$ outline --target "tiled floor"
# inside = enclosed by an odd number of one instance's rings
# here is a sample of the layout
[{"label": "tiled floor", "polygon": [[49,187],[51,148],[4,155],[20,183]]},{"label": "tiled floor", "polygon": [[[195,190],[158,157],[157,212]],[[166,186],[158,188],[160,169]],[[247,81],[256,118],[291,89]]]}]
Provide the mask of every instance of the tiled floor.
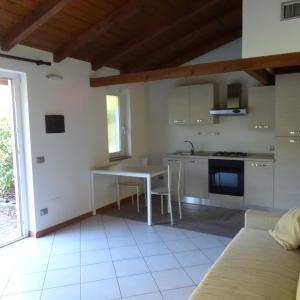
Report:
[{"label": "tiled floor", "polygon": [[160,226],[149,227],[145,223],[102,215],[97,215],[67,228],[52,235],[39,239],[26,239],[6,247],[0,249],[0,294],[2,300],[33,300],[37,299],[48,300],[75,300],[79,299],[86,300],[126,299],[137,300],[170,300],[186,300],[230,240],[224,237],[199,233],[174,227]]}]

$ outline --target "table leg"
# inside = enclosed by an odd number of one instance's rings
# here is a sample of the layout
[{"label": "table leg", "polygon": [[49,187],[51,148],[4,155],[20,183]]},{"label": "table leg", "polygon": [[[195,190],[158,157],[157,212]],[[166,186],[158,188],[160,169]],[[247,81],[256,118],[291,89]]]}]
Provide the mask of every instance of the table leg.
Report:
[{"label": "table leg", "polygon": [[149,226],[153,225],[152,224],[152,208],[151,191],[151,177],[149,176],[147,176],[147,221]]},{"label": "table leg", "polygon": [[95,198],[94,185],[94,175],[92,171],[90,175],[91,192],[91,198],[92,214],[95,215],[96,215]]},{"label": "table leg", "polygon": [[119,184],[119,180],[117,175],[116,177],[116,200],[119,211],[120,209],[120,195]]}]

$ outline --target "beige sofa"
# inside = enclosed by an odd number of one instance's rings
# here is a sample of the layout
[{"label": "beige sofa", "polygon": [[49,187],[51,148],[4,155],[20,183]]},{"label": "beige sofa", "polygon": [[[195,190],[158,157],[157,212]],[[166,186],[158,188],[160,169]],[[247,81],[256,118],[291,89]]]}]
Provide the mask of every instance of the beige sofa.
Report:
[{"label": "beige sofa", "polygon": [[279,214],[252,210],[248,210],[245,215],[245,228],[243,228],[226,248],[220,257],[212,267],[198,286],[191,295],[190,300],[232,300],[236,299],[241,300],[295,300],[297,287],[300,271],[300,249],[289,251],[283,249],[269,234],[266,230],[273,228],[280,216]]}]

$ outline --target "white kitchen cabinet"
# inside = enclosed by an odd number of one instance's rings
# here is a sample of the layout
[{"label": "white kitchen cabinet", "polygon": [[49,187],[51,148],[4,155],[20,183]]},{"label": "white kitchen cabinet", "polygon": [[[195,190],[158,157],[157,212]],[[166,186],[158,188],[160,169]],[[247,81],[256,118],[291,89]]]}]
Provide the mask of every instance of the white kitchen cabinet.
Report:
[{"label": "white kitchen cabinet", "polygon": [[266,86],[262,87],[253,87],[249,88],[248,95],[248,111],[249,129],[258,130],[269,130],[274,128],[275,108],[275,90],[274,86]]},{"label": "white kitchen cabinet", "polygon": [[245,161],[244,178],[244,196],[245,206],[248,207],[262,206],[263,207],[273,207],[274,196],[274,166],[273,162],[265,161]]},{"label": "white kitchen cabinet", "polygon": [[204,125],[211,124],[215,123],[215,117],[209,114],[209,110],[214,108],[214,88],[213,84],[198,84],[200,85],[184,86],[180,86],[173,89],[170,94],[168,100],[169,124],[172,125]]},{"label": "white kitchen cabinet", "polygon": [[203,125],[214,124],[215,120],[215,116],[210,115],[209,111],[214,108],[214,88],[213,84],[203,84],[199,85],[194,85],[189,87],[190,111],[190,125]]},{"label": "white kitchen cabinet", "polygon": [[208,158],[185,158],[185,196],[190,197],[204,198],[208,198]]},{"label": "white kitchen cabinet", "polygon": [[300,136],[300,74],[288,74],[286,75],[282,75],[276,76],[275,99],[275,135],[279,137],[294,137]]},{"label": "white kitchen cabinet", "polygon": [[189,124],[189,106],[188,87],[184,86],[179,86],[172,90],[169,96],[168,101],[169,123],[171,125],[185,125]]},{"label": "white kitchen cabinet", "polygon": [[300,206],[300,142],[300,138],[286,137],[277,137],[275,140],[275,173],[274,204],[276,208],[287,209]]}]

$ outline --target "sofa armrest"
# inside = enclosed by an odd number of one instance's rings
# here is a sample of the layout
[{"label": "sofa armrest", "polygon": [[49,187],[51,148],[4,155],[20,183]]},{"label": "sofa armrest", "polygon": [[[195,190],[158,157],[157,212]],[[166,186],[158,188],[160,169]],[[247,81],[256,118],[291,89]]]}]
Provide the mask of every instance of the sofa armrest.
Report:
[{"label": "sofa armrest", "polygon": [[255,229],[266,230],[273,229],[275,225],[283,213],[277,212],[258,211],[250,209],[246,211],[245,216],[245,228],[250,228]]}]

